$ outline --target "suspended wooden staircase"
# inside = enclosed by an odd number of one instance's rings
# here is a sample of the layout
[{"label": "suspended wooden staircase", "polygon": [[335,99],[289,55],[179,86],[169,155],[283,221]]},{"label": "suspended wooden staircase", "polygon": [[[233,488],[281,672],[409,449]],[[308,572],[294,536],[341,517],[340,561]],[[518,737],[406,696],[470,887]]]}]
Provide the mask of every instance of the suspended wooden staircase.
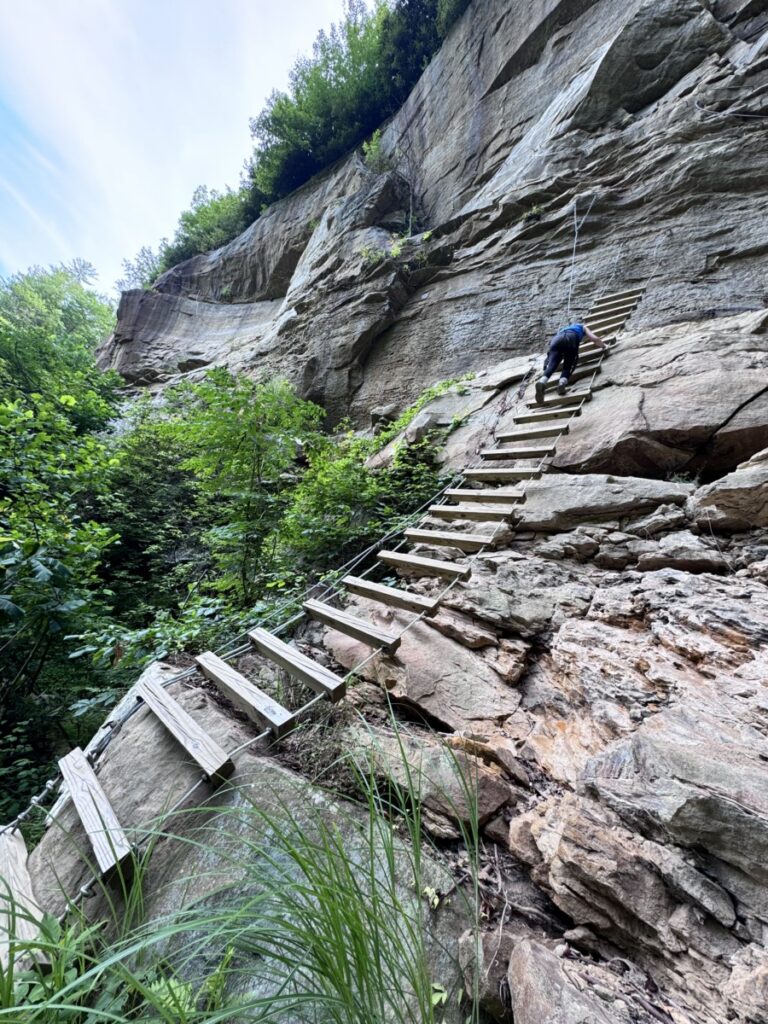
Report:
[{"label": "suspended wooden staircase", "polygon": [[[430,506],[421,525],[404,531],[405,541],[418,551],[381,550],[377,560],[403,577],[434,577],[444,580],[446,588],[471,578],[471,561],[442,560],[419,552],[419,548],[445,547],[468,555],[493,549],[497,532],[514,524],[517,507],[525,501],[525,489],[509,485],[539,479],[570,429],[570,419],[580,416],[593,395],[589,384],[581,390],[546,398],[542,406],[528,401],[529,411],[514,416],[514,430],[498,434],[499,446],[480,451],[481,465],[468,468],[463,475],[468,486],[480,481],[483,487],[466,486],[445,490],[443,503]],[[90,843],[99,874],[106,878],[130,865],[132,846],[86,755],[78,747],[59,761],[61,776]],[[162,724],[187,759],[193,761],[213,787],[230,778],[236,766],[232,758],[159,683],[141,683],[136,695]],[[198,671],[258,727],[279,740],[297,724],[297,713],[283,707],[212,651],[195,658]],[[249,643],[260,655],[331,702],[342,700],[346,691],[346,680],[262,628],[248,632]],[[579,367],[572,380],[592,380],[643,295],[641,288],[602,297],[593,307],[586,321],[593,332],[608,332],[606,352],[586,341],[581,347]],[[303,607],[308,617],[389,655],[397,653],[401,635],[320,600],[307,600]],[[340,581],[345,593],[420,616],[433,617],[440,607],[440,598],[350,575]],[[34,906],[23,840],[17,829],[0,832],[0,876],[20,906]],[[434,527],[434,521],[486,522],[495,528],[489,534]],[[9,956],[9,924],[3,929],[3,914],[8,918],[8,902],[0,889],[0,961]],[[17,939],[30,938],[30,926],[20,920],[13,925]]]}]

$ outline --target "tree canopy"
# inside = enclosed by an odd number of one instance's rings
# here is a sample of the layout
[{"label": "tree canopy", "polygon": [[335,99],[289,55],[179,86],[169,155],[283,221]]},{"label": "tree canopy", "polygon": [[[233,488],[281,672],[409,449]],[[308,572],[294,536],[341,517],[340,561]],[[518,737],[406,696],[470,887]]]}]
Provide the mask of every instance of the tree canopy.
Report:
[{"label": "tree canopy", "polygon": [[238,189],[219,192],[200,186],[193,195],[190,209],[181,214],[173,240],[162,239],[157,254],[144,246],[135,259],[124,261],[125,276],[117,285],[147,286],[162,272],[191,257],[225,245],[255,220],[266,206],[290,193],[366,139],[401,106],[453,24],[469,5],[467,0],[347,0],[343,20],[317,35],[311,55],[299,58],[291,71],[287,92],[273,91],[261,112],[250,120],[254,146]]}]

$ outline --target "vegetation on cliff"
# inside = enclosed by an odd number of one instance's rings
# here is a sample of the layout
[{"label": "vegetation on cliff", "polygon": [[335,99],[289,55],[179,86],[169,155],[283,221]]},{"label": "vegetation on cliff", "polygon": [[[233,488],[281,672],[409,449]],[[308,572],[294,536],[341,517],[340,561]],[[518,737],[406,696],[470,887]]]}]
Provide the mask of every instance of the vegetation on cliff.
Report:
[{"label": "vegetation on cliff", "polygon": [[288,92],[273,91],[262,111],[250,121],[255,146],[238,189],[221,192],[201,187],[195,191],[190,208],[181,214],[173,240],[162,239],[157,254],[145,246],[134,260],[124,260],[124,277],[117,285],[123,289],[149,285],[158,274],[187,259],[226,244],[258,217],[265,206],[285,196],[361,143],[398,110],[455,21],[469,5],[469,0],[375,0],[370,7],[364,0],[348,0],[343,21],[318,34],[311,57],[299,57],[291,72]]},{"label": "vegetation on cliff", "polygon": [[112,309],[87,288],[87,268],[36,270],[0,283],[0,537],[0,726],[6,739],[0,759],[0,781],[12,782],[0,797],[0,822],[35,793],[57,752],[86,740],[105,708],[147,659],[216,645],[248,624],[290,614],[305,586],[364,547],[429,498],[440,486],[430,443],[400,448],[391,467],[375,473],[365,467],[366,457],[389,440],[407,417],[375,439],[358,437],[344,427],[332,438],[322,430],[323,410],[299,398],[286,382],[239,379],[221,369],[167,390],[160,401],[147,396],[120,411],[116,374],[97,371],[92,353],[112,323]]}]

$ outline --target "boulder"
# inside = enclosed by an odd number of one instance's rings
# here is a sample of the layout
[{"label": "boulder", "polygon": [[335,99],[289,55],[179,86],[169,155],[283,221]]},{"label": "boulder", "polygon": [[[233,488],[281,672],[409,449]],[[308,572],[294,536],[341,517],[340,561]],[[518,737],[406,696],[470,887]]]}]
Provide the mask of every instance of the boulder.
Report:
[{"label": "boulder", "polygon": [[[497,668],[495,649],[490,648],[479,655],[422,622],[417,622],[403,636],[400,646],[393,656],[377,655],[371,659],[368,647],[332,630],[327,630],[325,642],[337,661],[349,670],[362,665],[361,674],[383,686],[393,700],[421,713],[427,721],[433,721],[448,729],[471,729],[477,721],[503,720],[513,713],[520,703],[520,695],[504,679]],[[390,614],[371,602],[357,601],[354,606],[360,616],[387,626],[397,632],[410,622],[410,616],[396,613]],[[520,651],[521,663],[525,664],[525,651]],[[504,663],[502,673],[508,675],[509,667]]]},{"label": "boulder", "polygon": [[682,506],[695,489],[691,484],[660,481],[638,477],[620,477],[590,473],[575,475],[554,473],[530,482],[526,490],[526,501],[520,510],[520,527],[541,531],[556,532],[587,522],[597,523],[652,510],[664,505]]},{"label": "boulder", "polygon": [[347,730],[345,745],[358,756],[369,757],[374,771],[400,786],[406,793],[413,792],[424,810],[427,829],[440,838],[457,838],[470,824],[474,814],[481,827],[510,801],[513,794],[500,769],[460,750],[443,745],[439,740],[424,734],[402,731],[395,733],[378,728],[354,726]]},{"label": "boulder", "polygon": [[625,1007],[615,1007],[613,997],[607,1002],[599,995],[587,987],[577,985],[566,972],[565,964],[545,946],[532,940],[523,940],[515,946],[509,962],[508,983],[515,1024],[620,1024],[628,1024],[632,1019]]},{"label": "boulder", "polygon": [[735,470],[711,484],[697,489],[690,499],[688,509],[691,516],[704,529],[732,531],[747,530],[768,526],[768,449],[763,449],[746,462],[738,466]]}]

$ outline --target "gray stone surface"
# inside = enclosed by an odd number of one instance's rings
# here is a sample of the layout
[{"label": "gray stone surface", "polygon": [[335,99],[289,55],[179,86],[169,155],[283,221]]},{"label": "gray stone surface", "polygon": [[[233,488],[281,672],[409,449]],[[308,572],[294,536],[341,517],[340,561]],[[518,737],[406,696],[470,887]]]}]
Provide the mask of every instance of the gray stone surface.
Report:
[{"label": "gray stone surface", "polygon": [[[573,281],[574,310],[583,310],[598,294],[648,282],[647,296],[632,320],[631,332],[688,321],[659,355],[661,363],[687,374],[674,339],[685,333],[693,362],[722,382],[721,368],[696,352],[696,339],[711,353],[708,335],[723,334],[708,318],[764,307],[763,274],[766,179],[761,121],[731,118],[732,111],[762,112],[765,102],[765,26],[760,17],[690,0],[613,4],[606,0],[541,0],[511,7],[502,0],[476,1],[383,133],[383,147],[401,176],[370,177],[355,153],[278,204],[229,246],[168,271],[152,292],[125,296],[114,339],[102,352],[102,362],[118,367],[133,380],[162,380],[184,368],[222,363],[257,375],[283,373],[338,418],[348,412],[367,425],[371,408],[390,401],[402,406],[435,380],[541,352],[565,314],[574,207],[584,220]],[[657,435],[638,447],[629,428],[618,451],[625,466],[610,462],[611,441],[590,454],[595,468],[637,473],[681,464],[672,414],[658,415]],[[429,241],[417,233],[399,258],[369,268],[360,253],[390,249],[404,187],[413,191]],[[747,407],[715,439],[727,469],[743,458],[754,411]],[[706,381],[669,403],[665,387],[658,394],[666,406],[695,405],[699,394],[711,400],[716,391]],[[628,380],[622,399],[628,416],[639,400]],[[758,370],[757,347],[742,352],[747,366]],[[703,436],[721,422],[703,411]],[[734,379],[727,394],[750,396]],[[532,207],[540,208],[539,220],[525,219]]]}]

